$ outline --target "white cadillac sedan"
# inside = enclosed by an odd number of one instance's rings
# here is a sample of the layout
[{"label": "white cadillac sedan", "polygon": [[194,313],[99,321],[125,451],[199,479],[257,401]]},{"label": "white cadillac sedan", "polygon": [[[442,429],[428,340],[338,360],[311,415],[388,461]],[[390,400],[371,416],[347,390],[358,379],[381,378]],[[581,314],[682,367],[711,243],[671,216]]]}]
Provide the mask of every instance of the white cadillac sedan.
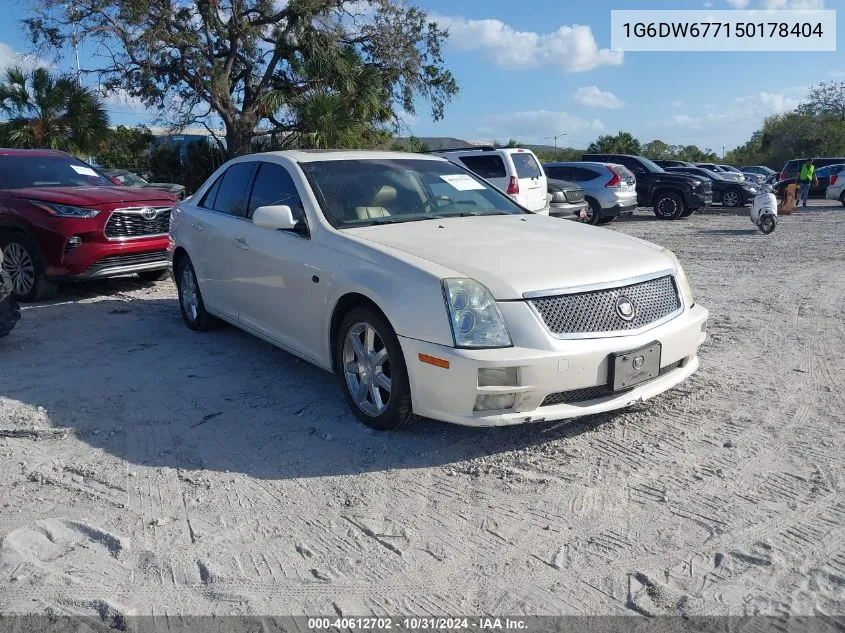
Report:
[{"label": "white cadillac sedan", "polygon": [[378,429],[394,429],[410,423],[416,415],[470,426],[491,426],[564,419],[621,408],[664,392],[693,373],[698,367],[697,349],[704,340],[708,310],[696,304],[681,266],[670,250],[611,231],[528,213],[506,195],[465,169],[438,157],[405,153],[350,151],[291,151],[243,156],[225,164],[187,201],[181,202],[172,217],[169,252],[183,318],[192,330],[205,330],[218,317],[338,375],[348,405],[359,420]]}]

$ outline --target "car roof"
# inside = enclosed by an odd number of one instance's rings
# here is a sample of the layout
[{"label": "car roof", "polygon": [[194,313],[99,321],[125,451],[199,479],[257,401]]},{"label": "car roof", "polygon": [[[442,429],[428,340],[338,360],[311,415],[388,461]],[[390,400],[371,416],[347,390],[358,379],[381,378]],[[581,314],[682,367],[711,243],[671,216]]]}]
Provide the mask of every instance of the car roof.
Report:
[{"label": "car roof", "polygon": [[611,161],[551,161],[547,162],[544,162],[543,165],[556,166],[584,166],[605,167],[609,164],[614,166],[623,167],[624,166],[616,164]]},{"label": "car roof", "polygon": [[373,150],[346,150],[328,149],[326,150],[291,150],[259,153],[246,155],[239,158],[255,158],[263,156],[270,156],[287,157],[300,163],[345,160],[407,159],[445,161],[442,157],[427,154]]},{"label": "car roof", "polygon": [[27,149],[5,148],[0,148],[0,155],[5,155],[18,156],[22,155],[41,156],[59,156],[72,157],[68,153],[56,150],[40,149]]}]

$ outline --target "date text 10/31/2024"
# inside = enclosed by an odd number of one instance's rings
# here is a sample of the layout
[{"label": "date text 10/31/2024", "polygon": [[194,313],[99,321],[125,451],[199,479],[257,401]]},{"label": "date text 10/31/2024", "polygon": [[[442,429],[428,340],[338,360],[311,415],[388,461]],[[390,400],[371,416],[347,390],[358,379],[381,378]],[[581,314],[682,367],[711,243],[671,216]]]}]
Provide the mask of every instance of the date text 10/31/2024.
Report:
[{"label": "date text 10/31/2024", "polygon": [[311,630],[355,630],[388,631],[392,630],[403,631],[438,630],[450,631],[469,630],[504,630],[519,631],[529,629],[529,624],[525,619],[505,617],[415,617],[320,617],[308,618],[307,627]]}]

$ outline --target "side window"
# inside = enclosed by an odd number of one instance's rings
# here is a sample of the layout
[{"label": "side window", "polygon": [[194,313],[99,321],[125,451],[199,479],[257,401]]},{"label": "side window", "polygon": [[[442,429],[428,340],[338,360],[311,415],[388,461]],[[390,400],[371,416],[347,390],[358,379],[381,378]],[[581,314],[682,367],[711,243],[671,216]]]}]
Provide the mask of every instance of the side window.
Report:
[{"label": "side window", "polygon": [[208,209],[214,209],[214,204],[225,172],[219,177],[209,189],[203,197],[199,204],[200,207]]},{"label": "side window", "polygon": [[580,167],[576,167],[574,171],[575,171],[575,180],[578,182],[582,182],[592,180],[596,178],[601,174],[591,169]]},{"label": "side window", "polygon": [[239,217],[247,217],[247,199],[251,180],[256,168],[256,162],[244,162],[234,164],[224,173],[213,207],[215,211]]},{"label": "side window", "polygon": [[483,178],[487,179],[494,178],[505,178],[507,174],[504,163],[501,157],[492,153],[491,155],[468,156],[459,157],[459,160],[469,169]]},{"label": "side window", "polygon": [[646,170],[639,162],[632,158],[624,156],[619,156],[617,162],[621,163],[635,174],[641,174],[646,173]]},{"label": "side window", "polygon": [[542,176],[542,172],[533,156],[527,153],[511,153],[510,156],[516,170],[518,178],[536,178]]},{"label": "side window", "polygon": [[261,206],[278,205],[286,205],[291,208],[295,220],[305,222],[305,216],[304,209],[294,182],[290,174],[284,167],[275,163],[261,162],[253,186],[248,206],[247,217],[251,218],[256,208]]},{"label": "side window", "polygon": [[573,169],[570,167],[560,167],[550,166],[545,169],[547,176],[552,179],[562,180],[573,181]]}]

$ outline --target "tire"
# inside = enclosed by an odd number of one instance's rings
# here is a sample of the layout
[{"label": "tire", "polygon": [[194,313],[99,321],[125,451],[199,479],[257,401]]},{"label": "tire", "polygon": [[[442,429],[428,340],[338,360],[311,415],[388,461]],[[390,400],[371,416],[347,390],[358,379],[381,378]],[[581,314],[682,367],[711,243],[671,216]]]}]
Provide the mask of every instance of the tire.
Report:
[{"label": "tire", "polygon": [[730,188],[723,192],[722,198],[721,200],[723,207],[734,208],[742,206],[742,193],[736,189]]},{"label": "tire", "polygon": [[775,230],[776,226],[776,222],[775,218],[771,215],[765,215],[762,219],[761,217],[760,229],[762,233],[767,235],[771,233]]},{"label": "tire", "polygon": [[169,272],[165,269],[163,270],[155,270],[138,272],[137,274],[140,279],[147,282],[151,282],[160,281],[165,279],[169,276]]},{"label": "tire", "polygon": [[51,298],[55,295],[57,288],[56,284],[49,281],[45,277],[43,265],[38,255],[38,251],[31,239],[24,233],[14,232],[0,236],[0,247],[3,251],[3,267],[12,278],[13,284],[12,296],[19,302],[35,302]]},{"label": "tire", "polygon": [[596,225],[601,223],[600,216],[601,211],[601,207],[596,200],[589,198],[591,199],[587,199],[588,205],[588,213],[587,217],[584,222],[592,225]]},{"label": "tire", "polygon": [[653,201],[653,210],[656,217],[662,220],[675,220],[681,217],[686,209],[686,205],[682,197],[676,193],[671,191],[666,191],[658,194]]},{"label": "tire", "polygon": [[185,256],[178,262],[176,278],[179,304],[183,319],[188,327],[195,331],[206,331],[214,326],[217,320],[206,311],[194,269],[189,257]]},{"label": "tire", "polygon": [[17,302],[11,295],[0,302],[0,338],[4,337],[9,334],[17,322],[20,318],[20,310]]},{"label": "tire", "polygon": [[840,199],[839,199],[842,205],[845,206],[845,191],[842,191],[844,192],[840,195]]},{"label": "tire", "polygon": [[600,219],[598,222],[599,225],[605,225],[609,224],[615,220],[617,216],[608,216]]},{"label": "tire", "polygon": [[357,419],[364,424],[379,430],[394,430],[408,427],[414,420],[410,388],[404,357],[394,330],[384,318],[371,308],[360,306],[352,309],[343,319],[339,328],[334,353],[342,390],[348,406]]}]

